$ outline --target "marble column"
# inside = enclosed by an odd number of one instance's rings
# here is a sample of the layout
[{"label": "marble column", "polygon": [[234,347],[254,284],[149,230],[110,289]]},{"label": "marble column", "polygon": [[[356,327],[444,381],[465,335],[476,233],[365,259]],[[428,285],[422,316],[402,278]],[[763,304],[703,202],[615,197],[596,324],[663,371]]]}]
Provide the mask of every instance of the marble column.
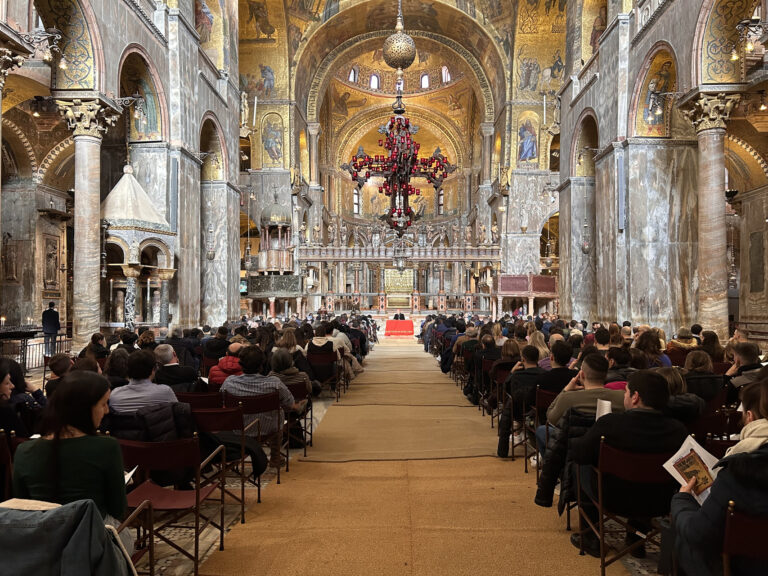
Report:
[{"label": "marble column", "polygon": [[300,319],[305,317],[303,316],[305,316],[303,312],[302,305],[303,301],[302,297],[296,297],[296,309],[295,311],[297,315]]},{"label": "marble column", "polygon": [[320,129],[320,123],[316,122],[312,122],[307,125],[308,136],[309,168],[309,186],[319,186],[319,152],[318,148]]},{"label": "marble column", "polygon": [[159,322],[161,326],[167,327],[169,323],[170,286],[169,283],[175,273],[175,269],[159,269],[158,273],[161,285],[160,294],[160,305]]},{"label": "marble column", "polygon": [[124,306],[125,327],[129,330],[133,330],[135,326],[136,302],[137,291],[138,289],[137,280],[141,271],[141,266],[134,264],[126,264],[122,266],[123,272],[126,278],[126,288]]},{"label": "marble column", "polygon": [[274,297],[269,297],[268,302],[269,300],[269,313],[270,317],[274,319],[276,310],[275,311],[276,302],[276,298]]},{"label": "marble column", "polygon": [[728,339],[728,304],[727,247],[725,209],[725,142],[726,124],[732,110],[740,100],[740,94],[721,94],[714,95],[701,94],[685,113],[696,129],[699,149],[698,174],[698,322],[707,329],[716,332],[721,341]]},{"label": "marble column", "polygon": [[74,257],[72,306],[73,332],[73,349],[80,350],[88,344],[91,335],[100,330],[100,257],[101,251],[100,196],[101,174],[100,156],[102,137],[108,126],[114,125],[117,116],[111,111],[103,108],[99,100],[56,100],[60,111],[66,120],[69,128],[74,131],[75,154],[74,201],[74,230],[76,241]]},{"label": "marble column", "polygon": [[482,137],[482,167],[481,180],[482,184],[487,185],[491,184],[492,180],[492,153],[493,145],[494,125],[490,122],[484,122],[480,124],[480,129]]},{"label": "marble column", "polygon": [[228,262],[229,258],[229,245],[228,230],[227,183],[222,181],[203,181],[200,188],[202,197],[201,210],[201,221],[204,244],[200,260],[201,278],[200,323],[212,326],[220,326],[229,318],[228,304],[229,274]]}]

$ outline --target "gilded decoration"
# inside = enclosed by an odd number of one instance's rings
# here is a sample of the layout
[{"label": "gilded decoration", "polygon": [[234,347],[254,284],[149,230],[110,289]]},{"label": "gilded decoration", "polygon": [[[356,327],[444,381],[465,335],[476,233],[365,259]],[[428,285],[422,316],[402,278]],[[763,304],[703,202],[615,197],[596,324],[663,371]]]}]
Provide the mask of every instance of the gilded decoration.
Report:
[{"label": "gilded decoration", "polygon": [[719,0],[713,7],[707,22],[702,42],[701,55],[701,84],[718,84],[740,82],[743,75],[742,70],[743,58],[735,61],[731,59],[731,54],[734,49],[740,50],[738,34],[736,24],[743,19],[751,16],[755,4],[754,0]]},{"label": "gilded decoration", "polygon": [[599,39],[607,27],[608,22],[607,17],[607,4],[606,0],[585,0],[583,4],[582,11],[581,42],[582,54],[581,58],[585,62],[597,52],[599,45]]},{"label": "gilded decoration", "polygon": [[282,117],[276,113],[268,113],[262,119],[261,124],[262,168],[283,168],[283,149],[284,127]]},{"label": "gilded decoration", "polygon": [[61,32],[62,36],[59,46],[62,55],[66,60],[67,66],[64,70],[58,67],[53,68],[55,78],[53,85],[58,89],[96,89],[96,68],[93,45],[90,32],[84,14],[77,0],[39,0],[36,4],[39,13],[46,27],[55,27]]},{"label": "gilded decoration", "polygon": [[224,159],[222,144],[219,138],[219,134],[214,123],[210,120],[206,120],[201,131],[201,143],[200,150],[206,155],[202,158],[201,175],[201,180],[206,181],[218,181],[225,180]]},{"label": "gilded decoration", "polygon": [[516,167],[520,169],[528,168],[536,170],[539,166],[540,153],[540,128],[539,117],[537,113],[531,111],[527,111],[520,114],[518,118],[516,160]]},{"label": "gilded decoration", "polygon": [[561,0],[546,0],[546,2],[526,3],[520,4],[517,22],[517,35],[514,39],[513,82],[513,92],[515,99],[541,99],[541,92],[554,94],[562,84],[564,72],[565,34],[565,19],[566,3]]},{"label": "gilded decoration", "polygon": [[735,189],[746,192],[759,188],[768,184],[768,178],[765,172],[765,163],[759,156],[755,155],[755,151],[741,140],[728,137],[725,141],[725,148],[726,166],[728,173],[728,188]]},{"label": "gilded decoration", "polygon": [[672,56],[667,50],[662,50],[654,56],[637,97],[635,117],[635,135],[641,137],[669,137],[670,123],[672,114],[673,96],[665,93],[674,92],[676,88],[676,65]]},{"label": "gilded decoration", "polygon": [[101,138],[103,133],[106,132],[109,126],[113,126],[118,117],[113,111],[103,108],[98,100],[81,101],[83,100],[75,99],[71,101],[56,100],[56,103],[69,128],[74,131],[75,137],[84,135]]},{"label": "gilded decoration", "polygon": [[129,137],[132,142],[139,142],[158,141],[162,140],[162,122],[157,88],[144,61],[137,54],[131,54],[126,60],[122,70],[121,81],[121,93],[123,97],[132,96],[136,93],[144,99],[144,114],[137,117],[135,113],[135,105],[131,103],[129,118]]},{"label": "gilded decoration", "polygon": [[727,120],[728,120],[733,109],[738,103],[741,97],[739,94],[725,94],[721,93],[716,95],[712,94],[701,94],[697,100],[693,101],[689,108],[684,111],[685,115],[692,124],[697,132],[710,129],[725,129]]}]

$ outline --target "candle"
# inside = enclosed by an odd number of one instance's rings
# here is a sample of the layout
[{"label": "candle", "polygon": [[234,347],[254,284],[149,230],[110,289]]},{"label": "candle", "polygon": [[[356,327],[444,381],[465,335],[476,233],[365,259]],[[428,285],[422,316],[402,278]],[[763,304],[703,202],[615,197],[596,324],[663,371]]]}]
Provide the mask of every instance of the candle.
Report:
[{"label": "candle", "polygon": [[258,95],[254,96],[253,116],[252,122],[252,126],[256,126],[256,113],[257,109]]},{"label": "candle", "polygon": [[5,325],[6,320],[5,316],[1,316],[3,317],[0,317],[0,327],[4,327]]}]

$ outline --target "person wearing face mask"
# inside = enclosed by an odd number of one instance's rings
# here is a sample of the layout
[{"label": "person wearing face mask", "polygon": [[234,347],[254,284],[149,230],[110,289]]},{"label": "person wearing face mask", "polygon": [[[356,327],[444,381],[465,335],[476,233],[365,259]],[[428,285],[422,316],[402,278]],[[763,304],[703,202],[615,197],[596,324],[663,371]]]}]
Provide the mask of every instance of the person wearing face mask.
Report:
[{"label": "person wearing face mask", "polygon": [[[699,506],[692,494],[696,479],[692,480],[673,496],[671,504],[674,532],[674,547],[679,573],[688,576],[715,576],[723,573],[722,554],[726,514],[730,500],[734,502],[736,510],[765,520],[768,516],[768,407],[768,381],[762,380],[744,386],[741,393],[744,426],[740,434],[740,441],[727,450],[725,457],[715,465],[720,470],[703,505]],[[768,574],[768,561],[743,557],[732,558],[732,573],[736,575]]]}]

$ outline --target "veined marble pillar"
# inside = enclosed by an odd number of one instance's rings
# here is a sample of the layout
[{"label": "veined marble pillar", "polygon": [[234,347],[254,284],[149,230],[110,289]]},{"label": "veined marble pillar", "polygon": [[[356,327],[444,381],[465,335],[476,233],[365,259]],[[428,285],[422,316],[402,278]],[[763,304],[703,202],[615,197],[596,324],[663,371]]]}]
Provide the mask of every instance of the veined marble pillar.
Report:
[{"label": "veined marble pillar", "polygon": [[309,186],[319,186],[319,152],[318,148],[320,129],[320,123],[316,122],[312,122],[307,125],[308,137],[308,144],[309,160],[310,164],[309,169]]},{"label": "veined marble pillar", "polygon": [[160,310],[159,323],[163,326],[167,327],[169,323],[169,310],[170,290],[169,283],[175,273],[175,269],[159,269],[158,272],[161,284],[160,299]]},{"label": "veined marble pillar", "polygon": [[717,333],[719,338],[724,341],[728,338],[727,263],[727,247],[725,209],[725,152],[724,143],[727,121],[732,110],[740,99],[740,94],[720,94],[714,95],[701,94],[686,114],[696,129],[699,149],[698,178],[698,323]]},{"label": "veined marble pillar", "polygon": [[269,297],[269,313],[270,317],[274,319],[275,317],[275,310],[276,298],[274,297]]},{"label": "veined marble pillar", "polygon": [[132,264],[127,264],[122,266],[123,271],[126,278],[126,287],[124,309],[125,323],[125,327],[129,330],[133,331],[135,326],[136,298],[138,286],[137,281],[141,271],[140,265]]},{"label": "veined marble pillar", "polygon": [[491,172],[492,170],[492,153],[493,145],[494,125],[490,122],[485,122],[480,124],[480,130],[483,138],[482,147],[482,167],[481,180],[483,184],[487,185],[491,184],[492,178]]},{"label": "veined marble pillar", "polygon": [[228,266],[229,252],[228,226],[227,183],[222,181],[205,181],[201,183],[202,205],[202,216],[201,221],[205,243],[200,260],[202,273],[200,322],[213,326],[221,326],[228,318],[228,305],[229,273]]},{"label": "veined marble pillar", "polygon": [[89,344],[91,334],[98,332],[100,328],[100,258],[101,250],[100,205],[100,151],[103,132],[116,121],[117,115],[103,108],[99,100],[56,100],[61,113],[74,133],[75,151],[75,189],[74,226],[76,242],[74,257],[72,308],[73,318],[73,349],[78,350]]}]

